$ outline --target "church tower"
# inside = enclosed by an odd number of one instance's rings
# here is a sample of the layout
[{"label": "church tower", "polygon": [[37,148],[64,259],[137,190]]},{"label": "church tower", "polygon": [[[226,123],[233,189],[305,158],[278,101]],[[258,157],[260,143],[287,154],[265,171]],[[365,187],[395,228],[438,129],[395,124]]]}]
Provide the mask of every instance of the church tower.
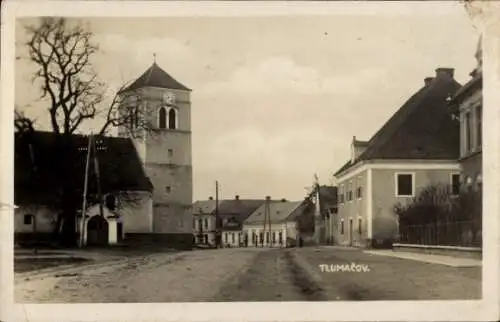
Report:
[{"label": "church tower", "polygon": [[[134,114],[127,126],[123,126],[117,130],[120,136],[131,135],[132,131],[136,131],[133,141],[142,160],[146,173],[154,186],[153,197],[152,231],[154,240],[177,247],[190,248],[192,244],[192,214],[191,210],[193,193],[192,180],[191,114],[191,90],[177,81],[155,63],[131,84],[121,91],[122,105],[129,108],[120,108],[120,113]],[[131,109],[130,106],[135,106],[137,110]]]}]

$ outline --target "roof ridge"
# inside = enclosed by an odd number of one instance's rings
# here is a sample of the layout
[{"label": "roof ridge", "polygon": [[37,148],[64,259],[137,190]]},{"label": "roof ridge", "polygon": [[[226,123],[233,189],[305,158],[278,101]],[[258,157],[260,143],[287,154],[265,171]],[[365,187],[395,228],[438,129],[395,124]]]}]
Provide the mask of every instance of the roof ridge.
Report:
[{"label": "roof ridge", "polygon": [[155,62],[149,67],[148,71],[150,72],[147,75],[146,80],[145,78],[145,83],[148,83],[150,81],[153,70],[154,66],[155,68],[156,62]]}]

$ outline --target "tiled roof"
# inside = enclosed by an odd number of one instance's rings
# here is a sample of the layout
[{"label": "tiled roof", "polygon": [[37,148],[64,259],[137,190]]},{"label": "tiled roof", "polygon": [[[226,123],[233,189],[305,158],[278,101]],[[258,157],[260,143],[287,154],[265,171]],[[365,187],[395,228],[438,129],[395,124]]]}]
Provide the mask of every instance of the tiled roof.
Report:
[{"label": "tiled roof", "polygon": [[447,100],[449,96],[454,94],[460,88],[460,84],[456,82],[452,77],[440,76],[434,78],[430,84],[423,87],[408,100],[381,128],[369,141],[368,145],[364,151],[354,162],[348,162],[335,173],[336,176],[362,160],[385,159],[446,160],[456,160],[459,156],[459,123],[451,117],[451,111]]},{"label": "tiled roof", "polygon": [[[297,215],[299,215],[300,209],[305,205],[304,201],[290,202],[292,201],[271,201],[269,205],[270,213],[271,223],[279,223],[294,220]],[[243,224],[253,224],[264,223],[265,215],[265,210],[266,204],[262,204],[259,208],[252,213]]]},{"label": "tiled roof", "polygon": [[132,91],[140,88],[149,87],[158,87],[162,88],[182,90],[187,91],[191,91],[191,90],[176,80],[166,72],[162,69],[155,63],[149,68],[138,78],[131,84],[121,91],[122,92]]},{"label": "tiled roof", "polygon": [[263,204],[265,203],[265,200],[245,199],[234,199],[232,200],[223,200],[220,204],[218,210],[219,214],[223,220],[223,228],[225,230],[241,230],[244,221],[257,209]]},{"label": "tiled roof", "polygon": [[202,200],[200,201],[196,201],[193,205],[193,214],[212,214],[215,210],[216,205],[216,201],[214,200]]},{"label": "tiled roof", "polygon": [[[65,161],[61,146],[53,132],[46,132],[36,131],[30,136],[20,137],[16,134],[15,143],[15,204],[22,204],[34,202],[51,202],[57,200],[60,193],[62,179],[67,181],[67,174],[60,171],[60,163]],[[110,193],[122,191],[152,191],[153,187],[144,170],[139,156],[131,140],[127,138],[109,137],[99,137],[106,149],[98,152],[98,158],[102,193]],[[88,137],[81,135],[71,135],[69,153],[75,153],[78,161],[71,165],[71,180],[74,180],[76,188],[80,194],[83,188],[86,158],[86,151],[81,151],[80,148],[86,148],[88,144]],[[97,191],[95,175],[92,164],[90,169],[88,193],[91,194]],[[32,147],[31,153],[29,147],[30,143]]]}]

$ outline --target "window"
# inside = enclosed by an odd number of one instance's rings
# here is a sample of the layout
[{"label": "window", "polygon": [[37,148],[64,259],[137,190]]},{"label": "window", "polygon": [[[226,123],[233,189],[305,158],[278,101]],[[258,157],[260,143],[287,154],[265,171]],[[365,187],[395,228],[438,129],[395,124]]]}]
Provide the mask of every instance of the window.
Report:
[{"label": "window", "polygon": [[165,129],[166,127],[167,119],[166,110],[164,107],[160,107],[158,114],[158,119],[159,125],[157,126],[161,129]]},{"label": "window", "polygon": [[341,185],[339,191],[339,203],[342,204],[344,203],[344,185]]},{"label": "window", "polygon": [[265,233],[261,232],[260,231],[259,236],[260,243],[263,243],[264,241],[264,234]]},{"label": "window", "polygon": [[208,229],[208,220],[206,217],[204,220],[204,225],[205,229]]},{"label": "window", "polygon": [[171,157],[169,158],[173,157],[173,149],[168,149],[168,157]]},{"label": "window", "polygon": [[272,243],[276,243],[276,237],[277,233],[278,232],[274,231],[272,237]]},{"label": "window", "polygon": [[460,174],[454,173],[452,174],[451,175],[451,194],[454,195],[458,195],[460,192]]},{"label": "window", "polygon": [[198,222],[198,229],[201,230],[203,229],[202,220],[203,219],[199,219]]},{"label": "window", "polygon": [[232,243],[235,243],[235,235],[236,234],[232,233],[231,234]]},{"label": "window", "polygon": [[359,199],[363,198],[362,197],[362,178],[358,178],[357,183],[356,197]]},{"label": "window", "polygon": [[478,105],[476,108],[476,120],[477,146],[479,149],[482,145],[482,105]]},{"label": "window", "polygon": [[340,230],[340,234],[343,235],[344,233],[344,221],[342,218],[341,223]]},{"label": "window", "polygon": [[478,174],[477,174],[475,182],[476,183],[476,187],[477,189],[481,189],[482,187],[482,174],[480,173]]},{"label": "window", "polygon": [[362,232],[362,219],[360,218],[358,218],[358,232],[361,236]]},{"label": "window", "polygon": [[225,240],[225,242],[228,243],[228,233],[226,233],[224,234]]},{"label": "window", "polygon": [[283,242],[283,233],[280,231],[278,234],[278,240],[281,245]]},{"label": "window", "polygon": [[30,225],[32,224],[32,220],[33,216],[32,214],[27,214],[25,215],[24,216],[24,224],[26,225]]},{"label": "window", "polygon": [[414,181],[413,174],[396,174],[396,196],[406,197],[411,196],[413,196],[414,192]]},{"label": "window", "polygon": [[204,243],[207,244],[208,244],[208,235],[204,235]]},{"label": "window", "polygon": [[137,128],[139,124],[139,113],[138,108],[134,107],[131,107],[130,114],[129,113],[130,129],[132,129]]},{"label": "window", "polygon": [[270,232],[266,232],[266,243],[269,243],[270,241]]},{"label": "window", "polygon": [[107,195],[105,199],[105,204],[108,209],[113,211],[114,210],[116,209],[116,199],[114,195]]},{"label": "window", "polygon": [[197,219],[193,218],[193,224],[192,222],[193,226],[193,230],[194,229],[196,228],[196,220]]},{"label": "window", "polygon": [[464,120],[465,124],[464,132],[465,150],[465,154],[471,152],[472,148],[472,119],[471,114],[472,113],[468,112],[465,115]]},{"label": "window", "polygon": [[166,191],[167,193],[171,193],[171,186],[166,186]]},{"label": "window", "polygon": [[169,111],[168,116],[168,128],[171,129],[176,129],[177,125],[177,113],[175,109],[173,108],[172,107]]}]

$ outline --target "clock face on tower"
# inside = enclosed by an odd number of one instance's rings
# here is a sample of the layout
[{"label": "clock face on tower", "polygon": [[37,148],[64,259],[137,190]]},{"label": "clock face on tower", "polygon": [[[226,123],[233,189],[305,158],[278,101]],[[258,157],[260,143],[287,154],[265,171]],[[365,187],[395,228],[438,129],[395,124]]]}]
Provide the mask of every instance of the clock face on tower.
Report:
[{"label": "clock face on tower", "polygon": [[174,93],[170,92],[166,92],[168,93],[164,93],[163,97],[164,103],[169,104],[169,105],[173,104],[175,100],[175,96]]}]

